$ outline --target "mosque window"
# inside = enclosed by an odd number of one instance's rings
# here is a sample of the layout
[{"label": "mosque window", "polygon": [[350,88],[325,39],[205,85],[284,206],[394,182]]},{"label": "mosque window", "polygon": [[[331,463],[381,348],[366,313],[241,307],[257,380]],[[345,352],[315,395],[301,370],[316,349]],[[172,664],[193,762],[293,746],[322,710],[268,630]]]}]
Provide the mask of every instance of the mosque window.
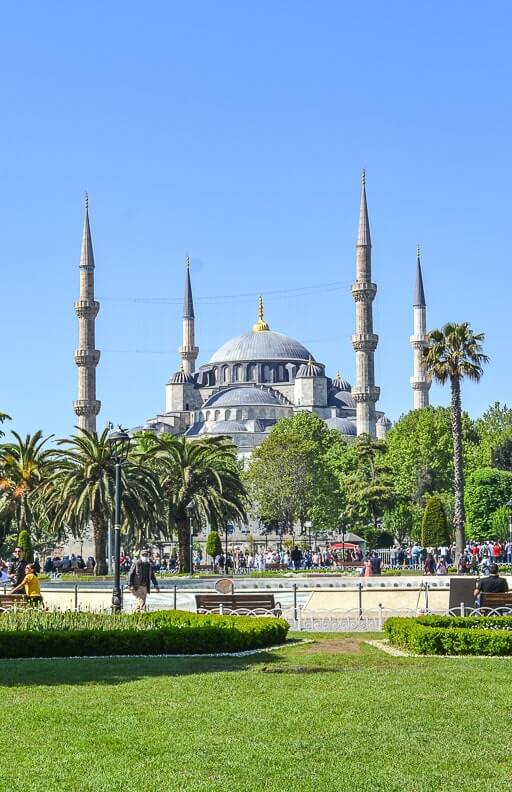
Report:
[{"label": "mosque window", "polygon": [[224,383],[228,383],[230,378],[229,377],[229,368],[228,366],[224,366],[222,370],[222,380]]},{"label": "mosque window", "polygon": [[237,381],[241,381],[242,379],[242,366],[240,365],[236,365],[234,369],[234,380]]},{"label": "mosque window", "polygon": [[256,366],[253,364],[249,364],[247,368],[247,380],[250,381],[255,381],[256,379]]}]

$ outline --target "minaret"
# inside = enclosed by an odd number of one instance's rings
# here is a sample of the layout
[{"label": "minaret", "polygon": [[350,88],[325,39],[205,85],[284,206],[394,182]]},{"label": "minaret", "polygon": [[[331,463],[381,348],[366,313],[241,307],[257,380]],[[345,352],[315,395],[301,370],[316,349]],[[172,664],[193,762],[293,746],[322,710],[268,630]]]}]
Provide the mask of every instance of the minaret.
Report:
[{"label": "minaret", "polygon": [[88,197],[86,192],[85,199],[85,209],[80,264],[80,298],[75,303],[75,312],[78,318],[79,328],[79,347],[74,354],[75,362],[78,368],[78,397],[74,404],[74,411],[78,418],[78,428],[92,432],[96,432],[96,417],[100,410],[101,402],[96,399],[96,369],[101,353],[95,349],[95,320],[99,310],[99,304],[94,298],[94,259],[88,212]]},{"label": "minaret", "polygon": [[368,433],[371,437],[376,438],[376,416],[375,405],[379,398],[380,388],[375,386],[374,353],[378,343],[378,336],[373,331],[373,303],[377,290],[376,284],[371,281],[371,239],[367,205],[365,172],[363,169],[359,223],[356,247],[356,280],[352,287],[352,293],[356,307],[356,331],[352,338],[352,343],[356,356],[356,383],[351,393],[356,403],[357,435]]},{"label": "minaret", "polygon": [[183,313],[183,334],[182,338],[183,342],[179,349],[182,362],[183,371],[187,374],[193,374],[195,370],[195,361],[198,355],[199,349],[195,344],[195,322],[190,275],[190,259],[187,255],[186,260],[186,274]]},{"label": "minaret", "polygon": [[423,283],[420,255],[420,250],[418,246],[417,251],[416,282],[413,307],[414,317],[414,335],[411,336],[410,340],[414,356],[414,373],[410,380],[413,391],[414,409],[420,409],[429,405],[429,391],[431,383],[426,373],[422,358],[423,350],[427,342],[426,315],[426,304]]}]

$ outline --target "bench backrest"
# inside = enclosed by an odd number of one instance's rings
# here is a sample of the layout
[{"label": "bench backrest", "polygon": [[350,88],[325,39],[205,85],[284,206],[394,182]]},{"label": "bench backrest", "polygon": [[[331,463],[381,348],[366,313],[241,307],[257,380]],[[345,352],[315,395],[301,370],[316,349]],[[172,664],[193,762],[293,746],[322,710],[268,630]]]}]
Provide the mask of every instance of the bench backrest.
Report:
[{"label": "bench backrest", "polygon": [[480,606],[491,607],[512,607],[512,592],[482,592],[480,596]]},{"label": "bench backrest", "polygon": [[11,609],[14,607],[23,607],[26,603],[25,595],[9,594],[2,595],[0,597],[0,609],[7,610]]},{"label": "bench backrest", "polygon": [[230,610],[245,609],[253,610],[258,609],[273,610],[275,607],[275,599],[273,594],[237,594],[231,595],[209,594],[195,594],[196,604],[196,610],[215,610],[222,606]]}]

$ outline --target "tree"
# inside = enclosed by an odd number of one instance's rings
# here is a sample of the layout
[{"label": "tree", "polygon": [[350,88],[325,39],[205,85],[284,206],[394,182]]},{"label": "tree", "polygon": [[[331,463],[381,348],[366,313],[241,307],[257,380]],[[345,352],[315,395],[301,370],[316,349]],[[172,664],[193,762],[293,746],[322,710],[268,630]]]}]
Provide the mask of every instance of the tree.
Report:
[{"label": "tree", "polygon": [[[100,434],[83,430],[77,436],[57,441],[62,450],[53,451],[55,464],[53,475],[41,491],[41,499],[51,526],[56,532],[66,525],[75,536],[80,536],[87,524],[92,523],[96,562],[95,573],[100,576],[107,573],[106,554],[107,523],[113,514],[115,495],[115,465],[120,451],[109,440],[109,429],[107,428]],[[122,531],[134,526],[143,527],[158,523],[160,518],[161,494],[156,476],[138,460],[131,456],[123,464],[121,470],[122,494]],[[147,537],[151,530],[146,530]]]},{"label": "tree", "polygon": [[[10,416],[6,413],[0,412],[0,424],[3,424],[6,420],[10,420]],[[5,433],[0,428],[0,437],[3,437]]]},{"label": "tree", "polygon": [[422,520],[421,542],[423,547],[437,547],[449,544],[450,539],[447,519],[442,500],[435,496],[427,498]]},{"label": "tree", "polygon": [[31,435],[27,434],[24,438],[12,431],[16,442],[4,443],[0,445],[0,521],[2,535],[11,530],[31,532],[33,522],[39,519],[37,494],[39,490],[51,474],[53,465],[52,458],[52,450],[44,448],[50,437],[44,438],[40,430]]},{"label": "tree", "polygon": [[214,529],[223,528],[227,522],[243,523],[247,521],[248,496],[240,475],[241,471],[236,455],[236,447],[229,438],[222,436],[206,436],[192,441],[185,437],[176,437],[168,434],[158,436],[150,435],[142,438],[146,448],[141,454],[145,462],[149,462],[158,475],[165,503],[169,525],[176,528],[178,537],[180,571],[190,571],[190,532],[187,512],[189,508],[193,526],[208,524]]},{"label": "tree", "polygon": [[473,472],[467,477],[465,499],[468,527],[468,533],[471,538],[480,539],[495,538],[495,526],[493,522],[493,514],[501,507],[505,507],[507,502],[512,498],[512,473],[507,471],[494,468],[483,468]]},{"label": "tree", "polygon": [[30,535],[27,530],[21,530],[18,535],[17,544],[23,551],[23,559],[30,564],[33,560],[34,555]]},{"label": "tree", "polygon": [[419,506],[410,502],[400,501],[390,508],[386,510],[383,516],[383,524],[385,531],[389,532],[397,541],[401,543],[406,540],[418,539],[421,525],[421,510]]},{"label": "tree", "polygon": [[503,540],[509,537],[509,515],[510,517],[509,509],[505,506],[501,504],[491,516],[491,522],[492,536],[499,540]]},{"label": "tree", "polygon": [[[396,490],[392,473],[386,459],[387,448],[385,442],[372,440],[369,435],[363,434],[358,437],[353,447],[356,466],[354,472],[349,473],[343,477],[342,484],[346,494],[348,515],[352,523],[358,523],[366,530],[368,538],[376,538],[379,533],[379,522],[386,511],[394,506],[401,499]],[[368,537],[368,523],[372,524]]]},{"label": "tree", "polygon": [[493,467],[511,472],[512,472],[512,438],[505,438],[502,443],[494,448],[491,453],[491,462]]},{"label": "tree", "polygon": [[465,544],[464,475],[462,416],[461,401],[461,383],[466,378],[478,383],[483,373],[483,365],[488,362],[488,357],[482,352],[482,343],[485,337],[483,333],[475,334],[466,322],[461,324],[448,323],[442,329],[430,332],[427,337],[427,345],[423,352],[423,359],[427,373],[437,382],[444,384],[449,380],[451,391],[451,418],[453,446],[454,492],[455,503],[454,522],[456,537],[456,548],[459,555],[463,552]]},{"label": "tree", "polygon": [[[453,465],[453,446],[450,409],[445,407],[428,407],[421,409],[413,410],[402,416],[394,425],[386,437],[387,453],[386,459],[393,473],[398,492],[423,507],[425,495],[452,489],[454,484]],[[465,448],[473,447],[477,439],[473,423],[465,412],[462,417],[462,425]]]},{"label": "tree", "polygon": [[317,530],[330,530],[338,524],[345,503],[343,492],[340,487],[338,471],[349,448],[338,431],[328,429],[324,422],[314,413],[300,411],[291,417],[280,420],[273,428],[269,435],[254,452],[245,477],[258,513],[264,524],[271,525],[281,533],[292,532],[295,524],[299,523],[302,533],[306,521],[311,520]]},{"label": "tree", "polygon": [[508,444],[509,450],[508,462],[510,463],[510,447],[512,443],[512,410],[499,402],[495,402],[475,422],[475,428],[478,439],[478,444],[470,454],[473,469],[492,466],[499,467],[503,466],[499,462],[500,452],[498,452],[498,465],[494,461],[495,452],[503,446],[506,450]]},{"label": "tree", "polygon": [[220,537],[218,531],[212,529],[209,533],[207,539],[205,550],[207,555],[214,559],[222,553],[222,545]]}]

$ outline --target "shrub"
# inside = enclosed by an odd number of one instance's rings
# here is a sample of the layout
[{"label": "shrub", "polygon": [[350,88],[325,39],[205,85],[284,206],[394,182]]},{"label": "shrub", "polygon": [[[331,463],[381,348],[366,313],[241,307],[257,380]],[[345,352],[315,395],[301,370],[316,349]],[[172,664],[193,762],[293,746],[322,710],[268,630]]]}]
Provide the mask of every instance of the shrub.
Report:
[{"label": "shrub", "polygon": [[33,562],[34,558],[32,545],[29,533],[25,530],[21,530],[18,535],[17,544],[23,551],[23,559],[28,563]]},{"label": "shrub", "polygon": [[222,553],[222,547],[221,540],[219,534],[216,530],[212,529],[209,533],[207,539],[205,550],[206,554],[214,559]]},{"label": "shrub", "polygon": [[260,618],[236,616],[205,615],[176,611],[159,611],[150,613],[117,615],[93,613],[18,611],[0,615],[0,657],[7,658],[21,657],[88,656],[126,654],[198,654],[241,651],[267,647],[285,641],[289,626],[285,620],[272,618]]},{"label": "shrub", "polygon": [[392,645],[420,654],[459,655],[512,655],[512,617],[470,617],[425,616],[413,618],[396,617],[388,619],[385,624],[385,631]]},{"label": "shrub", "polygon": [[445,510],[441,499],[436,496],[432,496],[427,500],[424,511],[422,522],[422,547],[436,547],[448,544],[449,540],[449,534]]}]

